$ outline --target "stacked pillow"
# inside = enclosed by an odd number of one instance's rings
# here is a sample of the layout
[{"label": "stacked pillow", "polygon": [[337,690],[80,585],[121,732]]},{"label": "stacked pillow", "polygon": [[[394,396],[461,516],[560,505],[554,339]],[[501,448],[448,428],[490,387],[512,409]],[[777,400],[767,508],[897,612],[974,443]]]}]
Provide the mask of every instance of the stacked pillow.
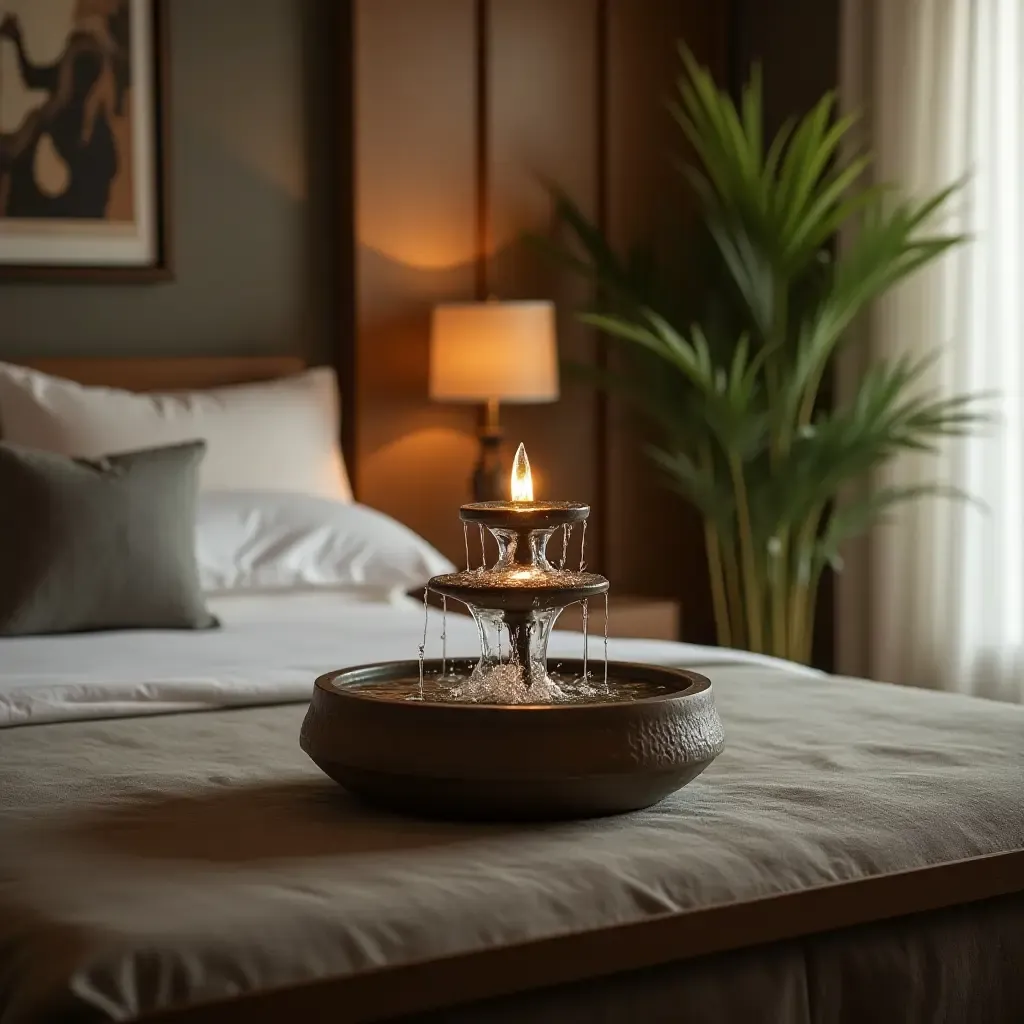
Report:
[{"label": "stacked pillow", "polygon": [[322,367],[270,382],[165,394],[138,394],[114,388],[84,386],[23,367],[0,364],[0,636],[121,628],[208,628],[217,624],[205,607],[204,594],[338,587],[399,591],[422,585],[430,575],[453,570],[451,564],[416,534],[379,512],[354,504],[340,448],[337,388],[333,371]]}]

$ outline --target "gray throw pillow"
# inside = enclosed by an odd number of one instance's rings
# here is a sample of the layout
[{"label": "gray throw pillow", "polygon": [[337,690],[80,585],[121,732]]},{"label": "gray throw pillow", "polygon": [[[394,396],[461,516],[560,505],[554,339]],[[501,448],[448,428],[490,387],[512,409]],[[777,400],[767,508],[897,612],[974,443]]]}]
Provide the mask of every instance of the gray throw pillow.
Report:
[{"label": "gray throw pillow", "polygon": [[219,625],[207,608],[200,588],[195,553],[195,520],[199,465],[205,452],[205,442],[200,441],[94,459],[72,458],[0,442],[0,637],[114,629],[203,629]]}]

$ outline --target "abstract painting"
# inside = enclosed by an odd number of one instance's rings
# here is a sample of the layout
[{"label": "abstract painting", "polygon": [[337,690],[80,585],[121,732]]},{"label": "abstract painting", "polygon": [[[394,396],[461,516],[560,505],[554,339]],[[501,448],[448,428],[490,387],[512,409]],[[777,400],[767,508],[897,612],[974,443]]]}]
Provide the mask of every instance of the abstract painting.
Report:
[{"label": "abstract painting", "polygon": [[160,277],[168,274],[165,225],[161,97],[163,61],[159,3],[155,0],[0,0],[0,275],[91,277]]}]

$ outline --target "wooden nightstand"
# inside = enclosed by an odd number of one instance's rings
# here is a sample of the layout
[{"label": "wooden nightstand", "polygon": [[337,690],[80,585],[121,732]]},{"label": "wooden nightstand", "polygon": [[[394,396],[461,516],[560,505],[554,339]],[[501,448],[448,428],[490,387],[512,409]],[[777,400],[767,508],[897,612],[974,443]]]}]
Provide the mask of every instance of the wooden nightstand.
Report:
[{"label": "wooden nightstand", "polygon": [[[680,606],[678,602],[667,599],[638,597],[611,593],[609,597],[609,636],[619,638],[640,638],[675,641],[679,639],[680,617]],[[581,606],[577,604],[569,607],[559,616],[554,630],[581,632],[583,627]],[[595,599],[590,602],[588,631],[594,636],[603,633],[604,604],[602,599]]]}]

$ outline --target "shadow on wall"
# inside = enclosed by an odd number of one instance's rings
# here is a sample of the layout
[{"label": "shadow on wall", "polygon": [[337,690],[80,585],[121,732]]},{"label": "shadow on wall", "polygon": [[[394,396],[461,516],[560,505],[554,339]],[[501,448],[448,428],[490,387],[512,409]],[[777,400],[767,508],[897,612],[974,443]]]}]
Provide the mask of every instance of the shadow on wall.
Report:
[{"label": "shadow on wall", "polygon": [[[446,295],[459,300],[465,295],[466,264],[429,266],[402,262],[372,247],[360,246],[358,260],[361,281],[373,284],[361,287],[359,301],[358,363],[359,421],[358,491],[361,500],[399,519],[456,561],[462,549],[462,533],[457,514],[458,505],[469,499],[469,477],[476,454],[476,410],[470,406],[433,404],[428,398],[430,316],[433,304]],[[374,301],[377,293],[387,301]]]}]

